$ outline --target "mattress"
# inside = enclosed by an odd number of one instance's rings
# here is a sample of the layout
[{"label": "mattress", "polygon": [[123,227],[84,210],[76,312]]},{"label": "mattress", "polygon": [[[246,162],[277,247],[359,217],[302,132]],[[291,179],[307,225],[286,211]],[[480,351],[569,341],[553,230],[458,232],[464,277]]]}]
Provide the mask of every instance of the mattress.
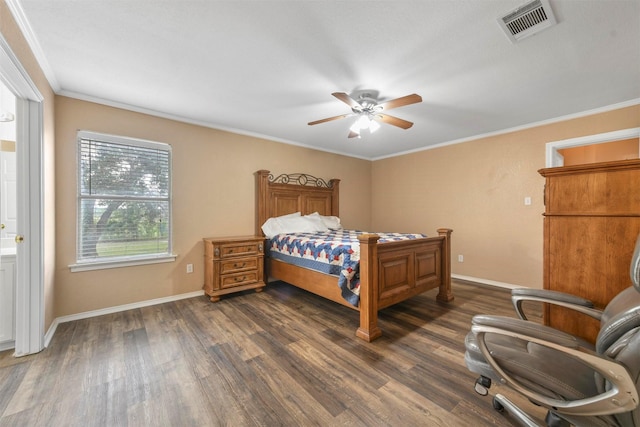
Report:
[{"label": "mattress", "polygon": [[[336,229],[325,232],[286,234],[280,234],[270,239],[268,249],[268,253],[270,257],[305,268],[336,276],[336,284],[340,287],[343,298],[351,304],[357,307],[359,300],[360,286],[359,272],[360,250],[358,236],[369,232],[345,229]],[[390,233],[375,233],[380,237],[379,243],[391,241],[406,240],[427,237],[422,234]]]}]

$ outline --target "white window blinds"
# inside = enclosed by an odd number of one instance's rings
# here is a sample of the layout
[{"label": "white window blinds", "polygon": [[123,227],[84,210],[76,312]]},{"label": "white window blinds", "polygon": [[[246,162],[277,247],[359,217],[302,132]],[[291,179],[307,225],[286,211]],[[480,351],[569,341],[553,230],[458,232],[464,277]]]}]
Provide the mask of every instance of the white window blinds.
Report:
[{"label": "white window blinds", "polygon": [[78,135],[79,146],[78,233],[78,262],[139,258],[171,254],[171,208],[170,204],[171,190],[171,146],[164,144],[81,131]]}]

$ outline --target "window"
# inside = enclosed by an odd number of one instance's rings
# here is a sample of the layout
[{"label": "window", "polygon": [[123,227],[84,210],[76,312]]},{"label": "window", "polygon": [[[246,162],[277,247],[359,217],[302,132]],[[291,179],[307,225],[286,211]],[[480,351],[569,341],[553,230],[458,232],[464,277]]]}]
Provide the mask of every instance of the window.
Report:
[{"label": "window", "polygon": [[156,262],[174,261],[171,245],[171,147],[166,144],[81,131],[78,134],[78,167],[77,264],[71,266],[72,271],[100,268],[107,268]]}]

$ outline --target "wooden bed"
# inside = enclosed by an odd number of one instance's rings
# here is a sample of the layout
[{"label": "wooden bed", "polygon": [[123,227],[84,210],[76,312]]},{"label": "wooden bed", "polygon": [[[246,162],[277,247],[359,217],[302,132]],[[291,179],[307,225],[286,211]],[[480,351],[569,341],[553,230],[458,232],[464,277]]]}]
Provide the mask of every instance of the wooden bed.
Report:
[{"label": "wooden bed", "polygon": [[[358,337],[370,342],[382,334],[377,321],[378,310],[392,305],[434,288],[439,288],[436,300],[448,302],[454,299],[451,291],[450,244],[452,229],[437,229],[439,236],[420,239],[378,243],[379,237],[373,233],[360,236],[360,301],[358,307],[351,306],[341,295],[337,277],[286,263],[266,255],[267,275],[270,279],[283,281],[356,310],[360,311],[360,324],[356,332]],[[261,227],[268,218],[300,211],[304,215],[317,212],[323,215],[339,216],[339,179],[327,181],[305,174],[285,174],[275,177],[266,170],[256,171],[257,201],[256,235],[263,236]]]}]

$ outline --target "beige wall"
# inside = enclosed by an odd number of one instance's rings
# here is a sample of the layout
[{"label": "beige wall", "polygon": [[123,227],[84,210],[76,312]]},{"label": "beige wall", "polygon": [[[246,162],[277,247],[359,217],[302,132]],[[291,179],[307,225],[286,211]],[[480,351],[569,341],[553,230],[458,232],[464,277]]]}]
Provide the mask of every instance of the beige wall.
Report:
[{"label": "beige wall", "polygon": [[[372,226],[377,230],[419,231],[434,235],[437,227],[454,228],[452,240],[452,269],[455,274],[493,281],[538,288],[542,287],[542,254],[543,197],[544,179],[536,172],[545,166],[545,144],[549,142],[640,126],[640,105],[618,110],[420,152],[374,162],[372,172]],[[532,197],[531,206],[524,206],[524,197]],[[457,254],[464,254],[464,263],[457,262]]]},{"label": "beige wall", "polygon": [[[341,178],[340,214],[346,226],[368,228],[371,222],[369,207],[371,203],[370,180],[371,162],[197,126],[59,96],[56,98],[57,230],[56,297],[56,316],[60,316],[200,290],[203,284],[203,237],[253,234],[255,226],[255,170],[266,169],[276,173],[305,172],[321,178]],[[176,262],[163,264],[71,273],[68,266],[75,262],[76,222],[76,132],[80,129],[151,140],[171,144],[173,155],[173,224],[174,252],[179,255]],[[186,274],[186,263],[194,263],[194,274]]]},{"label": "beige wall", "polygon": [[55,174],[54,151],[54,94],[46,78],[4,1],[0,5],[0,32],[40,93],[43,97],[43,113],[44,119],[43,130],[43,181],[44,215],[44,263],[43,267],[44,281],[44,316],[45,330],[49,328],[55,317],[54,306],[55,285],[54,281],[55,265],[55,193],[54,178]]}]

